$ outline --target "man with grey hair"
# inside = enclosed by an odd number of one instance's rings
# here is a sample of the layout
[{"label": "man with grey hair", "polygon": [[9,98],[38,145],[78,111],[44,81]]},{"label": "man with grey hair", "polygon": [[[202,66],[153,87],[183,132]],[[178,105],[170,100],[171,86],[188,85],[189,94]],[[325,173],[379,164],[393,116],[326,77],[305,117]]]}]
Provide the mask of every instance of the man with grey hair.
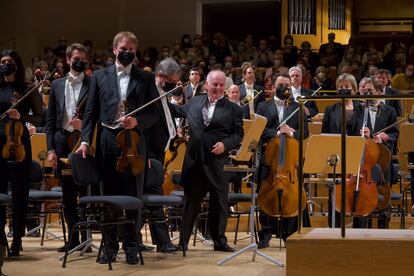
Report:
[{"label": "man with grey hair", "polygon": [[[169,147],[170,142],[177,134],[173,117],[172,117],[167,98],[165,97],[160,100],[158,107],[160,118],[149,130],[149,149],[150,167],[157,167],[152,162],[159,162],[164,165],[165,152]],[[181,76],[181,70],[179,65],[171,58],[166,58],[159,63],[156,68],[155,82],[159,95],[161,95],[175,88]],[[168,234],[168,228],[166,224],[158,223],[150,224],[150,230],[153,243],[157,245],[157,252],[168,253],[174,252],[178,250],[176,246],[172,244]],[[163,194],[163,190],[162,186],[154,185],[153,181],[147,180],[144,187],[144,194]],[[153,216],[163,218],[163,208],[152,208],[150,211]],[[141,248],[145,250],[149,250],[154,248],[142,244]]]},{"label": "man with grey hair", "polygon": [[[174,119],[171,114],[168,103],[168,99],[165,97],[161,99],[159,106],[160,116],[160,120],[150,128],[149,150],[149,157],[157,159],[163,164],[164,164],[165,151],[168,149],[170,141],[176,136],[176,129]],[[157,65],[155,72],[155,81],[159,96],[175,88],[181,76],[181,68],[173,58],[166,58]],[[178,90],[182,92],[179,88]]]},{"label": "man with grey hair", "polygon": [[[302,86],[302,79],[303,75],[302,70],[299,66],[294,66],[289,69],[289,74],[291,82],[291,83],[292,94],[294,101],[298,102],[297,99],[298,96],[311,96],[313,92],[312,90],[306,89]],[[311,118],[318,114],[318,109],[315,101],[307,101],[304,107],[304,111],[307,117]]]},{"label": "man with grey hair", "polygon": [[191,134],[188,143],[182,171],[181,180],[185,195],[183,225],[183,239],[181,244],[186,247],[189,241],[196,218],[200,210],[200,204],[203,197],[208,191],[210,195],[208,221],[215,251],[231,252],[235,250],[228,245],[225,233],[227,223],[228,203],[228,184],[223,168],[228,159],[228,150],[238,148],[243,137],[243,128],[242,113],[240,107],[233,103],[226,97],[224,97],[225,75],[222,71],[216,70],[211,72],[207,75],[206,86],[207,93],[193,97],[186,106],[174,106],[174,111],[178,117],[186,117]]}]

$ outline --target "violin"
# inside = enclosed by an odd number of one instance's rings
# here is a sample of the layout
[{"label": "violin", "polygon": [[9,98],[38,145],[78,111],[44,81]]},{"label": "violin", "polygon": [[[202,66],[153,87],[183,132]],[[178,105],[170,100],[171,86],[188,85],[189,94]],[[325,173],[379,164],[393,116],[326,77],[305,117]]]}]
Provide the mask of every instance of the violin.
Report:
[{"label": "violin", "polygon": [[[121,154],[117,161],[116,167],[117,171],[121,173],[126,174],[130,173],[135,176],[142,172],[144,168],[144,162],[139,154],[138,147],[140,138],[137,130],[133,129],[125,129],[118,133],[116,138],[118,147],[121,150]],[[124,103],[126,109],[127,103],[125,100]]]},{"label": "violin", "polygon": [[[377,183],[374,179],[372,173],[372,168],[376,165],[380,155],[378,144],[372,139],[366,138],[363,152],[357,176],[353,176],[346,181],[346,202],[345,211],[347,216],[366,216],[372,213],[378,207],[378,194]],[[336,210],[340,212],[342,208],[341,200],[342,196],[342,193],[341,189],[337,189],[336,194]],[[365,108],[362,130],[366,127],[368,118],[368,108]]]},{"label": "violin", "polygon": [[[299,143],[295,138],[289,137],[285,134],[281,134],[268,142],[265,149],[265,161],[270,167],[270,172],[268,177],[262,184],[259,190],[258,197],[258,205],[267,215],[272,216],[294,217],[298,215],[298,178],[297,169],[299,162]],[[303,191],[302,210],[306,207],[306,195]]]},{"label": "violin", "polygon": [[[79,146],[81,142],[81,134],[80,130],[75,129],[72,133],[67,136],[67,142],[68,148],[72,151],[76,150]],[[85,94],[81,101],[80,101],[76,107],[74,117],[73,115],[72,120],[80,118],[82,113],[83,108],[86,103],[87,98],[87,94]]]}]

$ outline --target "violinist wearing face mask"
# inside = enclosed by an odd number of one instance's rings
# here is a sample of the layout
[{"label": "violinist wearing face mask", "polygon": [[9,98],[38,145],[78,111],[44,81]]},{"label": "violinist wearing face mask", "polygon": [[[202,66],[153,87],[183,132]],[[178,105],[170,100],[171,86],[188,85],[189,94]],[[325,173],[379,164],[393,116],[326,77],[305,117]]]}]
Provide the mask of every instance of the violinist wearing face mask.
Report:
[{"label": "violinist wearing face mask", "polygon": [[[63,197],[62,201],[65,219],[70,233],[74,226],[79,220],[77,213],[77,196],[80,191],[79,186],[74,184],[72,176],[62,176],[61,171],[64,165],[59,158],[67,158],[68,154],[72,152],[74,146],[71,140],[77,140],[82,126],[82,115],[85,107],[85,103],[89,90],[90,77],[84,74],[88,58],[88,50],[83,44],[75,43],[66,48],[66,57],[67,63],[70,67],[69,73],[65,76],[52,82],[49,100],[48,108],[46,132],[48,152],[48,160],[52,167],[56,169],[62,186]],[[74,232],[70,240],[71,244],[65,246],[58,249],[59,252],[65,252],[66,248],[72,249],[80,244],[78,232]]]},{"label": "violinist wearing face mask", "polygon": [[[0,137],[2,152],[0,156],[0,193],[7,194],[9,184],[10,184],[12,197],[13,239],[10,249],[10,256],[19,256],[22,242],[22,238],[25,234],[25,227],[28,203],[29,179],[32,163],[31,145],[28,130],[25,126],[26,122],[36,125],[40,124],[42,120],[42,106],[40,94],[35,92],[32,93],[17,106],[15,108],[11,108],[13,100],[20,98],[28,92],[29,90],[25,82],[24,68],[21,59],[15,50],[5,50],[0,53],[0,114],[6,113],[5,118],[0,121]],[[3,228],[6,222],[6,209],[3,205],[0,209],[0,222]],[[28,115],[31,109],[33,115]]]},{"label": "violinist wearing face mask", "polygon": [[[96,139],[102,156],[102,160],[96,160],[101,171],[105,195],[127,195],[142,198],[145,172],[148,162],[147,150],[148,146],[148,129],[159,120],[159,113],[156,105],[150,105],[141,111],[132,116],[124,116],[128,113],[156,98],[158,94],[155,84],[154,74],[143,71],[133,64],[138,45],[138,40],[134,34],[130,32],[123,31],[115,35],[113,42],[113,52],[116,58],[115,65],[95,71],[91,79],[90,88],[83,119],[82,134],[82,142],[77,151],[85,157],[93,135],[96,123],[100,121],[102,125],[101,135]],[[128,133],[139,132],[139,140],[132,147],[136,148],[140,155],[143,166],[142,170],[137,170],[135,175],[131,173],[121,173],[117,170],[116,165],[121,152],[117,144],[117,135],[124,130],[128,130]],[[128,264],[136,264],[138,260],[137,256],[138,250],[137,231],[133,224],[124,226],[123,241],[123,246]],[[107,230],[108,242],[106,248],[108,253],[102,255],[99,261],[102,264],[108,262],[107,255],[111,261],[115,259],[119,246],[115,227]],[[125,217],[140,223],[137,212],[127,212]],[[113,123],[118,120],[120,121],[112,127]]]},{"label": "violinist wearing face mask", "polygon": [[392,80],[392,87],[399,90],[414,90],[414,65],[412,64],[408,64],[405,69],[404,73],[396,74]]}]

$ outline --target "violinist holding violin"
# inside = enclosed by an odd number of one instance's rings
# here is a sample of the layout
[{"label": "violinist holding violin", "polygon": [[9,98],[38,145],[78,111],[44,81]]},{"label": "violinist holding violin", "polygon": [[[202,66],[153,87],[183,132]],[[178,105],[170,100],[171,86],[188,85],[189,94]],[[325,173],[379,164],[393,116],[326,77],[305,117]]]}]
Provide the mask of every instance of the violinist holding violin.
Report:
[{"label": "violinist holding violin", "polygon": [[[84,114],[81,136],[83,141],[76,152],[86,157],[88,148],[91,144],[96,123],[100,122],[102,130],[97,139],[97,156],[102,157],[96,161],[100,170],[105,195],[127,195],[141,198],[143,193],[145,172],[148,164],[148,129],[159,120],[159,112],[156,105],[148,106],[132,116],[124,116],[129,112],[133,111],[157,97],[158,93],[156,89],[154,75],[138,68],[133,62],[137,52],[138,40],[134,34],[123,30],[114,36],[113,43],[113,52],[116,57],[116,61],[114,65],[95,71],[91,79],[88,97]],[[123,246],[128,264],[138,264],[137,256],[138,250],[137,227],[129,224],[124,226],[123,241]],[[108,262],[107,255],[114,261],[119,247],[115,226],[110,229],[105,230],[108,238],[107,252],[101,256],[100,263],[104,264]],[[139,226],[141,221],[136,211],[126,211],[126,218],[136,221]]]},{"label": "violinist holding violin", "polygon": [[[300,135],[299,131],[299,113],[297,112],[286,122],[282,124],[300,105],[292,99],[291,84],[291,80],[289,74],[280,74],[276,76],[274,87],[277,88],[273,100],[260,103],[257,110],[257,114],[267,117],[267,124],[262,135],[261,140],[261,144],[269,143],[273,139],[285,136],[298,140]],[[276,222],[275,218],[268,215],[261,210],[259,219],[262,228],[259,232],[259,241],[258,248],[264,248],[269,247],[270,240],[272,236],[272,229]],[[282,218],[282,227],[280,235],[286,241],[287,237],[292,234],[297,230],[297,216]],[[272,173],[271,168],[262,161],[261,166],[262,168],[258,178],[260,182],[258,186],[259,192],[264,184],[264,180]],[[307,212],[305,210],[304,222],[304,226],[311,226]],[[305,118],[304,123],[304,137],[308,137],[308,130],[307,121]],[[267,159],[271,156],[262,156],[263,159]],[[278,194],[274,194],[275,200]]]},{"label": "violinist holding violin", "polygon": [[[28,204],[29,181],[32,163],[31,142],[30,144],[29,131],[25,125],[26,121],[38,126],[42,119],[42,105],[40,95],[35,92],[26,97],[16,108],[11,108],[13,102],[26,94],[29,90],[25,82],[24,69],[21,59],[17,52],[13,50],[5,50],[0,53],[0,114],[6,112],[7,116],[0,121],[0,137],[2,153],[0,160],[0,193],[7,194],[8,182],[10,181],[11,185],[13,218],[13,241],[10,249],[11,256],[19,256],[22,242],[21,238],[25,235],[25,228]],[[0,209],[0,219],[2,227],[5,227],[6,217],[6,211],[4,205]],[[30,110],[33,112],[29,115]]]},{"label": "violinist holding violin", "polygon": [[[54,170],[56,170],[59,177],[62,188],[63,196],[62,201],[65,218],[70,234],[75,224],[79,221],[77,213],[77,197],[81,187],[75,184],[72,176],[62,176],[61,171],[65,166],[60,160],[60,158],[67,158],[69,153],[73,151],[72,137],[77,137],[76,133],[80,131],[82,126],[82,113],[84,109],[84,104],[82,104],[88,95],[90,78],[84,74],[88,58],[88,51],[86,47],[79,43],[75,43],[67,47],[66,54],[67,62],[70,67],[70,71],[65,77],[57,79],[52,82],[48,106],[46,132],[48,153],[48,161]],[[70,237],[71,244],[58,249],[59,252],[65,252],[66,246],[69,246],[69,250],[79,245],[79,236],[78,232],[74,232],[72,237]],[[78,107],[79,114],[75,114]]]}]

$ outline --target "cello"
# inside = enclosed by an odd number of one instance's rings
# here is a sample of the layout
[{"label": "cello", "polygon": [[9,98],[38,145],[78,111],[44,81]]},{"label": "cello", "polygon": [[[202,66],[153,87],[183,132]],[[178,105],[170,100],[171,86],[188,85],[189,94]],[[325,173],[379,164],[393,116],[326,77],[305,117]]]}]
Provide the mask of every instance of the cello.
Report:
[{"label": "cello", "polygon": [[[380,154],[378,144],[372,139],[366,137],[363,153],[357,175],[349,178],[346,182],[346,202],[345,211],[347,216],[355,216],[360,217],[369,215],[378,207],[378,193],[377,184],[372,175],[372,169],[377,163]],[[341,200],[342,196],[342,192],[341,189],[337,189],[336,194],[336,209],[339,213],[342,208]],[[362,130],[365,130],[367,124],[369,108],[365,106]],[[364,136],[363,132],[361,136]]]},{"label": "cello", "polygon": [[[260,209],[270,216],[274,216],[293,217],[298,215],[298,178],[297,169],[299,162],[299,143],[295,138],[289,137],[285,134],[281,134],[273,138],[267,143],[265,150],[265,159],[266,163],[270,168],[269,176],[261,185],[257,198]],[[303,191],[302,210],[306,207],[306,195]]]}]

